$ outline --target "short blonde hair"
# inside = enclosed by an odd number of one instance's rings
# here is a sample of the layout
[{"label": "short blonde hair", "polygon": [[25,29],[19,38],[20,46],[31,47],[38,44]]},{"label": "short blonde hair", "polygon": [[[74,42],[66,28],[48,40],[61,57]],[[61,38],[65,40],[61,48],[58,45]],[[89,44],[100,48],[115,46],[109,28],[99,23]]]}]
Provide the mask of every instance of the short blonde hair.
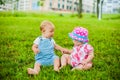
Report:
[{"label": "short blonde hair", "polygon": [[53,23],[47,20],[46,20],[42,21],[42,22],[40,26],[40,29],[41,31],[47,27],[50,26],[54,28],[55,27]]}]

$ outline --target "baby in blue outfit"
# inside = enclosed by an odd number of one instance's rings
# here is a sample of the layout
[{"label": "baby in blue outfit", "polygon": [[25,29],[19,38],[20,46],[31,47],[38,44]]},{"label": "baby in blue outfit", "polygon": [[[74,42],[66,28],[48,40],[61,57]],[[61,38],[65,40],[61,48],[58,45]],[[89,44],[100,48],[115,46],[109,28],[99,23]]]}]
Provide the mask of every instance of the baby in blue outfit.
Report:
[{"label": "baby in blue outfit", "polygon": [[66,49],[61,47],[62,46],[57,45],[52,37],[53,37],[54,33],[54,26],[52,22],[48,21],[43,21],[40,26],[40,29],[42,33],[42,35],[38,37],[34,40],[34,45],[33,43],[32,49],[35,54],[35,62],[36,60],[34,67],[34,69],[30,68],[28,68],[28,74],[38,74],[40,70],[40,66],[45,66],[54,65],[54,69],[55,71],[59,71],[60,61],[58,56],[56,54],[55,56],[54,49],[59,50],[63,53],[64,51],[65,53]]}]

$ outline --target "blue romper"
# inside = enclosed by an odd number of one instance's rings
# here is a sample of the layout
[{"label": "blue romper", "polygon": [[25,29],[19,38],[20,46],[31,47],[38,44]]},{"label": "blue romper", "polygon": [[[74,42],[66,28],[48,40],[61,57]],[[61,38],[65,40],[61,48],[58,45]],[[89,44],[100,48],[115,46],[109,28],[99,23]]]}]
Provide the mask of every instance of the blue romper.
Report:
[{"label": "blue romper", "polygon": [[47,65],[45,66],[49,65],[53,65],[54,63],[54,59],[59,57],[55,55],[54,50],[54,42],[52,41],[53,40],[48,38],[42,39],[42,37],[39,37],[40,41],[39,45],[38,43],[38,49],[41,51],[39,53],[35,55],[35,58],[36,62],[40,64],[41,65]]}]

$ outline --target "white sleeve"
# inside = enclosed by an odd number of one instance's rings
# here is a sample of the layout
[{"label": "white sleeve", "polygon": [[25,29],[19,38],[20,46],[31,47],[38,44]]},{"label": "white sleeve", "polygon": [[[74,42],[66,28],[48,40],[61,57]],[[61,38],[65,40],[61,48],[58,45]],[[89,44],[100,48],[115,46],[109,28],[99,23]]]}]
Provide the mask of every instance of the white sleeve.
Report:
[{"label": "white sleeve", "polygon": [[55,45],[55,41],[52,37],[52,41]]},{"label": "white sleeve", "polygon": [[38,36],[33,42],[33,43],[38,45],[40,42],[40,40]]}]

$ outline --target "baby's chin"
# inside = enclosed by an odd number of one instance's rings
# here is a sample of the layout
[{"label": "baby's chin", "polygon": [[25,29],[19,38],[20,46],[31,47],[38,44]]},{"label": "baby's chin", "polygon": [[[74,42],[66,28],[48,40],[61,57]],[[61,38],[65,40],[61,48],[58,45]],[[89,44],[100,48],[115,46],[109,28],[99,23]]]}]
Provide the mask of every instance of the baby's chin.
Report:
[{"label": "baby's chin", "polygon": [[50,38],[54,36],[52,36],[47,36],[47,38]]},{"label": "baby's chin", "polygon": [[48,37],[51,37],[49,38],[53,37],[53,35]]}]

